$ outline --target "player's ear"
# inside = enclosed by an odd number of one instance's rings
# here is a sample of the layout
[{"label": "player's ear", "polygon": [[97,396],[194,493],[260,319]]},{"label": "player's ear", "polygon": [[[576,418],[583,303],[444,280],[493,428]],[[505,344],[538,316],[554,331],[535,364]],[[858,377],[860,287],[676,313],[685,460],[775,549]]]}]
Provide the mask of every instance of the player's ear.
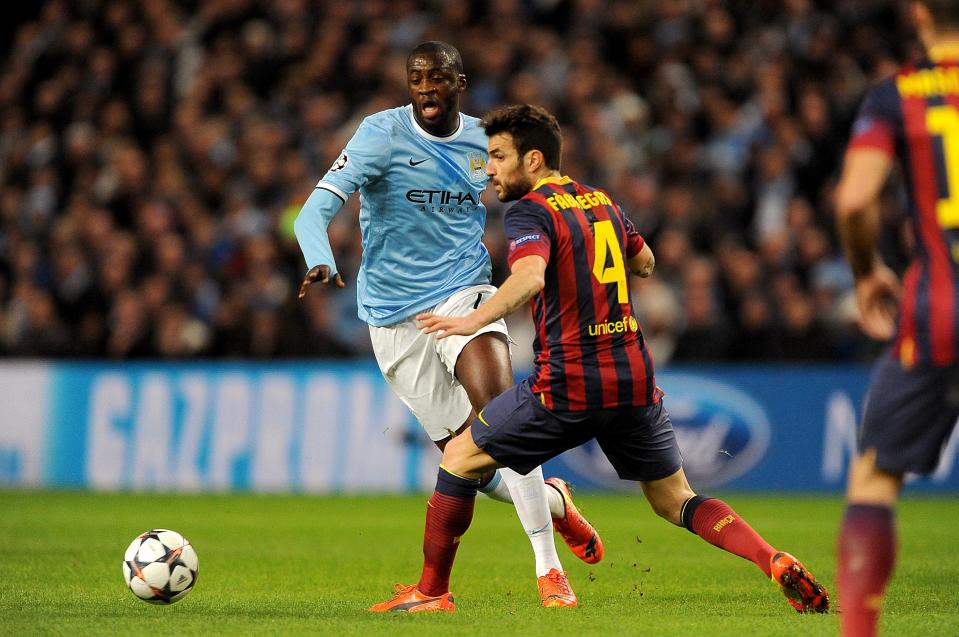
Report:
[{"label": "player's ear", "polygon": [[544,157],[541,151],[534,149],[527,152],[524,158],[524,163],[528,171],[532,173],[537,172],[544,164]]},{"label": "player's ear", "polygon": [[467,84],[467,79],[465,74],[459,73],[456,79],[456,85],[459,92],[465,91]]},{"label": "player's ear", "polygon": [[917,32],[922,36],[924,32],[927,32],[933,29],[933,19],[929,10],[925,3],[920,1],[914,1],[909,3],[909,15]]}]

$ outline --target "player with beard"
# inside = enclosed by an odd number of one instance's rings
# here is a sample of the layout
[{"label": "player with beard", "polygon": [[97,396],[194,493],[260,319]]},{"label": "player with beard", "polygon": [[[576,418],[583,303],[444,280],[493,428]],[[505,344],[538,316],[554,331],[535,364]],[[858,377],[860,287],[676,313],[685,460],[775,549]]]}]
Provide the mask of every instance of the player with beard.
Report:
[{"label": "player with beard", "polygon": [[[695,494],[686,480],[677,441],[654,376],[653,364],[631,305],[627,269],[644,278],[653,272],[654,254],[612,198],[602,190],[576,182],[560,173],[561,133],[555,118],[543,109],[522,104],[493,111],[482,120],[489,139],[488,171],[501,201],[515,201],[504,217],[512,273],[490,300],[465,315],[445,316],[429,311],[416,316],[421,328],[441,342],[474,334],[529,301],[536,329],[535,369],[531,377],[492,400],[478,415],[468,432],[451,440],[445,449],[426,517],[425,543],[450,546],[468,531],[481,475],[503,465],[524,474],[566,450],[595,439],[622,479],[638,481],[655,513],[720,548],[752,562],[783,589],[789,603],[798,611],[827,612],[828,593],[793,556],[773,548],[724,501]],[[379,612],[430,604],[426,610],[453,611],[449,579],[456,548],[444,554],[427,554],[419,584],[403,589],[392,599],[372,607]]]},{"label": "player with beard", "polygon": [[[470,335],[439,341],[420,332],[412,319],[422,311],[455,316],[474,310],[492,296],[490,256],[482,242],[487,214],[480,198],[488,180],[485,171],[486,137],[477,119],[460,113],[459,102],[466,85],[460,53],[444,42],[427,42],[416,47],[407,58],[407,81],[411,104],[368,116],[306,202],[293,227],[309,269],[298,294],[301,299],[313,283],[346,286],[332,255],[327,229],[333,216],[356,190],[361,194],[360,220],[363,254],[357,281],[358,316],[369,325],[374,352],[383,376],[442,451],[453,435],[464,430],[487,402],[513,384],[506,325],[501,319]],[[487,474],[482,490],[494,499],[513,503],[532,544],[543,606],[575,605],[575,597],[566,585],[558,594],[555,574],[563,572],[552,537],[553,525],[577,556],[591,564],[602,559],[602,542],[573,504],[566,484],[557,477],[544,481],[541,467],[524,476],[508,470]],[[456,545],[425,543],[424,554],[444,554]]]}]

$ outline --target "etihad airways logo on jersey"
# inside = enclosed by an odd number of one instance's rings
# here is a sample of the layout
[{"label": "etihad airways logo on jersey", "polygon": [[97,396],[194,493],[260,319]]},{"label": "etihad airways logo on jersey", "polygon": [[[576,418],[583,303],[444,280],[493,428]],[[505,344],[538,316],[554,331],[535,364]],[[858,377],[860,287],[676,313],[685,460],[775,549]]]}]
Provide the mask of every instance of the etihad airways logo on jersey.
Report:
[{"label": "etihad airways logo on jersey", "polygon": [[587,329],[589,336],[598,336],[612,334],[618,334],[627,332],[637,332],[639,328],[637,320],[631,315],[618,321],[610,321],[589,325]]},{"label": "etihad airways logo on jersey", "polygon": [[468,203],[476,206],[477,201],[473,193],[469,192],[461,192],[430,190],[411,190],[406,193],[406,197],[408,201],[419,204],[456,205],[462,205]]},{"label": "etihad airways logo on jersey", "polygon": [[477,197],[471,192],[464,192],[433,190],[411,190],[406,193],[406,199],[412,203],[417,204],[422,212],[436,212],[440,213],[461,212],[467,212],[478,204]]}]

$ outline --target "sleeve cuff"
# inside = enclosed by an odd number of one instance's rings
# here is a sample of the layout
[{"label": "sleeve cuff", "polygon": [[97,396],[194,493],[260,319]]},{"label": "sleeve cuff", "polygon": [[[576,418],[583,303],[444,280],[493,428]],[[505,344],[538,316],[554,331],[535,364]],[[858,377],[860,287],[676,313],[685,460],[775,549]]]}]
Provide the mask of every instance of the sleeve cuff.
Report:
[{"label": "sleeve cuff", "polygon": [[319,181],[315,188],[323,189],[335,195],[343,201],[344,205],[348,199],[348,195],[339,188],[330,183],[323,181]]},{"label": "sleeve cuff", "polygon": [[850,141],[848,149],[870,149],[879,150],[892,158],[895,154],[895,144],[893,132],[889,126],[876,124],[870,127],[866,130],[854,136]]},{"label": "sleeve cuff", "polygon": [[636,233],[628,238],[627,247],[627,259],[634,257],[641,251],[646,244],[645,239],[640,234]]},{"label": "sleeve cuff", "polygon": [[510,267],[518,260],[525,257],[535,255],[541,256],[544,260],[549,261],[549,246],[537,243],[530,242],[519,247],[514,250],[508,255],[507,260]]}]

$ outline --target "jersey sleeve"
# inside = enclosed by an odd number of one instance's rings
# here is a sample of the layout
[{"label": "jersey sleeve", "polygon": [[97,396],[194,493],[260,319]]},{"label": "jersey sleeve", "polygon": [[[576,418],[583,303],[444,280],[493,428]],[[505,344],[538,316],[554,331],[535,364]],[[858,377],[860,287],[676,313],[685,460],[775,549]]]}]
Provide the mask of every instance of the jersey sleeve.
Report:
[{"label": "jersey sleeve", "polygon": [[634,257],[641,251],[646,244],[645,240],[641,235],[627,216],[620,210],[623,220],[626,233],[626,255],[627,259]]},{"label": "jersey sleeve", "polygon": [[327,229],[333,217],[343,204],[343,200],[329,190],[317,187],[304,204],[294,223],[294,233],[305,259],[308,271],[318,265],[328,265],[331,269],[331,276],[338,272],[329,241]]},{"label": "jersey sleeve", "polygon": [[374,181],[385,174],[388,165],[391,146],[389,138],[389,132],[368,117],[361,124],[338,158],[316,186],[333,193],[344,202],[355,192],[365,185]]},{"label": "jersey sleeve", "polygon": [[548,262],[550,254],[552,225],[548,212],[534,202],[525,199],[519,201],[509,208],[504,217],[504,227],[509,246],[507,258],[510,266],[520,258],[533,255],[539,255]]},{"label": "jersey sleeve", "polygon": [[882,151],[891,157],[895,155],[897,132],[900,128],[901,116],[902,111],[898,91],[892,77],[875,86],[867,93],[853,126],[848,149],[870,148]]},{"label": "jersey sleeve", "polygon": [[[613,206],[615,212],[622,222],[625,233],[624,241],[626,250],[626,258],[628,259],[638,254],[646,244],[645,240],[636,229],[634,225],[618,203],[614,201]],[[612,201],[610,194],[604,190],[600,191]]]}]

